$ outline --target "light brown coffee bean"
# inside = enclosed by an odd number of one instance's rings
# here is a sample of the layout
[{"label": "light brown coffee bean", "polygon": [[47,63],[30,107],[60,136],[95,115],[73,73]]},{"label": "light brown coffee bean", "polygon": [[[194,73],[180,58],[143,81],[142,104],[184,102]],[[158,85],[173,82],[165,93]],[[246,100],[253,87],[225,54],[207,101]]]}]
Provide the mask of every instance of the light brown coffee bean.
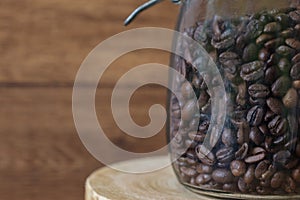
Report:
[{"label": "light brown coffee bean", "polygon": [[286,106],[284,107],[291,108],[295,108],[297,106],[298,100],[298,96],[297,91],[293,88],[292,88],[288,90],[286,94],[283,98],[283,100],[282,100],[284,105]]}]

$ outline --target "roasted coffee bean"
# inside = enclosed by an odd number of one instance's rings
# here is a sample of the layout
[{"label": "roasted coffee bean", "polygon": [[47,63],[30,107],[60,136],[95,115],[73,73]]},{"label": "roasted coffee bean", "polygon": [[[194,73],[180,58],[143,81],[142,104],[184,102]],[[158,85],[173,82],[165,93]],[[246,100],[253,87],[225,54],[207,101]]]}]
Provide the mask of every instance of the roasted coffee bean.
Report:
[{"label": "roasted coffee bean", "polygon": [[283,58],[279,61],[278,66],[281,71],[282,72],[286,74],[287,74],[289,73],[291,68],[291,64],[288,59],[284,58]]},{"label": "roasted coffee bean", "polygon": [[273,120],[269,122],[268,127],[270,130],[271,134],[276,135],[274,136],[279,136],[285,134],[288,128],[287,120],[283,118],[280,116],[276,116]]},{"label": "roasted coffee bean", "polygon": [[250,97],[249,100],[250,104],[256,106],[257,105],[264,106],[266,103],[265,99],[261,98],[256,98]]},{"label": "roasted coffee bean", "polygon": [[201,174],[197,176],[195,180],[196,183],[200,185],[208,183],[210,181],[211,181],[212,178],[211,175],[207,174]]},{"label": "roasted coffee bean", "polygon": [[270,110],[267,110],[266,115],[265,113],[264,121],[268,122],[272,120],[276,115],[275,113]]},{"label": "roasted coffee bean", "polygon": [[237,160],[235,160],[231,162],[230,167],[232,174],[237,177],[242,176],[246,171],[246,163],[242,162],[244,161]]},{"label": "roasted coffee bean", "polygon": [[275,36],[272,34],[263,34],[259,36],[256,40],[256,44],[260,45],[263,44],[268,41],[274,38]]},{"label": "roasted coffee bean", "polygon": [[201,164],[201,163],[197,165],[196,170],[198,173],[203,174],[211,174],[213,170],[213,168],[211,166],[203,164]]},{"label": "roasted coffee bean", "polygon": [[194,116],[195,115],[198,108],[197,107],[197,106],[193,100],[190,100],[190,102],[189,100],[183,108],[181,113],[182,119],[186,121],[190,121]]},{"label": "roasted coffee bean", "polygon": [[221,149],[216,152],[216,157],[219,163],[223,164],[227,164],[227,163],[229,164],[234,158],[234,149],[231,147],[225,147]]},{"label": "roasted coffee bean", "polygon": [[286,94],[283,98],[283,100],[282,100],[285,107],[290,108],[295,108],[297,106],[298,100],[298,96],[297,91],[293,88],[292,88],[288,90]]},{"label": "roasted coffee bean", "polygon": [[262,84],[253,84],[249,86],[248,91],[250,96],[254,98],[264,98],[268,96],[270,92],[269,88],[266,86]]},{"label": "roasted coffee bean", "polygon": [[197,173],[195,169],[185,167],[181,167],[180,170],[183,174],[189,177],[192,177],[196,175]]},{"label": "roasted coffee bean", "polygon": [[285,179],[285,174],[282,172],[276,172],[273,176],[271,180],[271,187],[275,189],[279,188],[279,186],[280,188]]},{"label": "roasted coffee bean", "polygon": [[236,139],[236,135],[234,131],[228,128],[225,128],[223,131],[222,136],[222,140],[223,144],[224,144],[228,147],[230,147],[236,144],[237,143]]},{"label": "roasted coffee bean", "polygon": [[290,19],[288,15],[283,13],[280,13],[275,16],[275,20],[281,24],[281,25],[285,27],[289,25],[290,23]]},{"label": "roasted coffee bean", "polygon": [[258,126],[262,121],[264,116],[264,109],[259,106],[254,106],[254,107],[250,109],[247,115],[247,121],[248,121],[250,125],[254,126]]},{"label": "roasted coffee bean", "polygon": [[291,153],[290,152],[286,150],[281,150],[283,151],[280,151],[277,153],[273,155],[273,162],[277,165],[278,165],[282,166],[287,164],[291,156]]},{"label": "roasted coffee bean", "polygon": [[285,40],[285,42],[286,44],[294,49],[298,50],[296,51],[300,50],[300,41],[296,39],[292,38],[289,38]]},{"label": "roasted coffee bean", "polygon": [[225,169],[217,169],[213,171],[212,176],[213,180],[217,182],[218,183],[229,183],[233,181],[234,179],[234,177],[230,171]]},{"label": "roasted coffee bean", "polygon": [[252,127],[250,131],[250,135],[249,136],[250,140],[254,142],[256,145],[260,145],[264,140],[264,136],[261,132],[257,127]]},{"label": "roasted coffee bean", "polygon": [[292,63],[295,64],[299,62],[300,62],[300,53],[296,54],[292,59]]},{"label": "roasted coffee bean", "polygon": [[293,87],[298,90],[300,89],[300,80],[296,81],[293,82]]},{"label": "roasted coffee bean", "polygon": [[212,42],[211,43],[214,48],[219,49],[225,49],[231,47],[235,42],[234,38],[229,38],[225,39],[221,41],[217,42],[218,41],[212,40]]},{"label": "roasted coffee bean", "polygon": [[258,56],[259,60],[263,61],[267,61],[270,57],[270,52],[265,48],[264,48],[260,50],[258,54]]},{"label": "roasted coffee bean", "polygon": [[283,45],[279,46],[276,50],[276,54],[277,53],[282,56],[287,57],[289,58],[294,56],[295,54],[295,50],[287,46]]},{"label": "roasted coffee bean", "polygon": [[272,22],[270,23],[266,25],[265,24],[264,31],[266,33],[274,33],[274,32],[276,33],[282,30],[282,25],[281,27],[280,23],[276,22]]},{"label": "roasted coffee bean", "polygon": [[286,178],[283,184],[283,186],[284,190],[288,193],[292,193],[293,192],[296,190],[296,184],[294,180],[290,177],[289,176],[287,177]]},{"label": "roasted coffee bean", "polygon": [[244,182],[247,184],[251,184],[255,178],[255,165],[250,165],[244,175]]},{"label": "roasted coffee bean", "polygon": [[205,91],[201,91],[200,96],[199,94],[198,102],[199,108],[201,108],[207,104],[210,97],[209,94]]},{"label": "roasted coffee bean", "polygon": [[274,83],[274,81],[278,78],[280,73],[276,66],[272,66],[268,68],[267,67],[265,74],[265,82],[270,85]]},{"label": "roasted coffee bean", "polygon": [[251,155],[245,159],[246,164],[247,163],[251,163],[250,164],[259,162],[265,158],[266,157],[266,153],[264,149],[257,147],[256,149],[255,147],[253,151],[255,151],[251,153],[253,154]]},{"label": "roasted coffee bean", "polygon": [[267,104],[271,111],[276,114],[279,115],[283,114],[284,112],[284,106],[282,102],[278,99],[276,98],[272,98],[272,97],[268,99],[267,100]]},{"label": "roasted coffee bean", "polygon": [[237,68],[241,63],[241,61],[239,57],[236,53],[232,52],[225,52],[221,54],[220,54],[219,58],[220,62],[222,65],[224,69],[224,71],[230,74],[235,74],[237,70]]},{"label": "roasted coffee bean", "polygon": [[270,165],[270,162],[268,160],[264,160],[260,162],[259,163],[255,169],[255,178],[260,179],[262,179],[262,175],[267,171]]},{"label": "roasted coffee bean", "polygon": [[243,122],[239,124],[239,126],[237,134],[237,140],[238,144],[242,145],[244,142],[248,142],[249,140],[249,136],[250,128],[248,123],[247,122]]},{"label": "roasted coffee bean", "polygon": [[284,44],[284,39],[282,38],[275,38],[277,39],[273,39],[269,41],[264,44],[265,48],[270,49],[268,50],[273,50],[280,46],[280,45]]},{"label": "roasted coffee bean", "polygon": [[207,154],[201,151],[200,152],[201,146],[198,146],[195,148],[196,154],[201,162],[204,164],[211,166],[215,164],[216,160],[214,154],[211,152],[210,152]]},{"label": "roasted coffee bean", "polygon": [[276,80],[273,84],[271,90],[272,88],[272,91],[273,95],[279,97],[283,97],[286,93],[289,88],[290,88],[292,83],[289,77],[285,76],[282,76]]},{"label": "roasted coffee bean", "polygon": [[285,38],[289,38],[293,36],[294,36],[295,31],[293,30],[295,29],[289,28],[287,29],[282,31],[279,35],[280,37]]},{"label": "roasted coffee bean", "polygon": [[274,53],[270,56],[269,60],[267,60],[267,66],[271,66],[275,65],[279,62],[280,58],[280,56],[278,54]]},{"label": "roasted coffee bean", "polygon": [[238,159],[243,160],[247,155],[249,148],[248,144],[246,143],[245,143],[236,151],[235,156],[235,158]]},{"label": "roasted coffee bean", "polygon": [[246,83],[243,81],[240,85],[239,83],[238,89],[238,93],[236,99],[236,103],[239,105],[244,106],[246,104],[246,100],[247,88]]},{"label": "roasted coffee bean", "polygon": [[274,20],[274,16],[267,13],[265,13],[261,15],[259,19],[263,24],[266,24]]},{"label": "roasted coffee bean", "polygon": [[185,84],[184,82],[181,88],[181,93],[183,97],[183,98],[188,99],[192,98],[195,93],[194,92],[192,86],[189,82],[185,82]]},{"label": "roasted coffee bean", "polygon": [[191,131],[193,132],[189,132],[188,135],[190,139],[196,142],[203,142],[206,136],[206,135],[196,131]]},{"label": "roasted coffee bean", "polygon": [[242,67],[240,75],[245,81],[254,81],[259,79],[263,77],[264,73],[263,68],[264,63],[260,61],[256,61],[242,65]]},{"label": "roasted coffee bean", "polygon": [[292,20],[296,22],[300,22],[300,11],[296,10],[297,11],[290,12],[289,15]]},{"label": "roasted coffee bean", "polygon": [[244,179],[243,178],[239,178],[238,183],[238,187],[241,192],[246,193],[249,189],[249,185],[245,183]]},{"label": "roasted coffee bean", "polygon": [[292,171],[292,177],[296,182],[300,183],[300,167],[298,167]]},{"label": "roasted coffee bean", "polygon": [[238,191],[238,188],[237,183],[226,183],[224,184],[222,189],[225,191],[234,192]]},{"label": "roasted coffee bean", "polygon": [[253,61],[257,59],[258,51],[258,47],[253,43],[251,43],[244,48],[243,57],[242,57],[244,62],[249,62]]},{"label": "roasted coffee bean", "polygon": [[300,80],[300,63],[296,63],[298,64],[295,64],[292,68],[290,72],[290,76],[294,79],[292,80]]},{"label": "roasted coffee bean", "polygon": [[252,40],[250,39],[255,39],[263,32],[264,28],[263,23],[257,20],[253,20],[251,21],[250,21],[246,28],[245,38],[246,36],[246,38]]},{"label": "roasted coffee bean", "polygon": [[243,51],[243,50],[247,43],[247,40],[245,36],[243,35],[242,35],[238,37],[236,41],[236,47],[238,51]]}]

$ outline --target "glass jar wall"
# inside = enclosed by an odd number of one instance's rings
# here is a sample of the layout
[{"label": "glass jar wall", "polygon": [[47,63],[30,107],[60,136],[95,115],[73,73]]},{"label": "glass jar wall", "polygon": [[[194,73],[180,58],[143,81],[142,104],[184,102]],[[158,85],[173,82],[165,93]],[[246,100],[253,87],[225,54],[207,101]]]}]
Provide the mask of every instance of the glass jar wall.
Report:
[{"label": "glass jar wall", "polygon": [[[172,67],[184,75],[189,84],[171,78],[171,88],[180,92],[182,98],[178,99],[173,94],[169,95],[169,122],[168,135],[169,139],[174,139],[178,142],[171,146],[171,155],[180,157],[172,164],[179,181],[193,191],[206,195],[237,199],[285,199],[289,198],[300,199],[300,99],[300,9],[298,1],[284,0],[263,0],[259,1],[247,0],[188,0],[183,3],[178,24],[178,31],[192,38],[204,47],[215,63],[222,77],[226,91],[226,120],[220,136],[210,151],[206,152],[204,157],[199,147],[203,144],[209,128],[212,114],[211,92],[207,87],[206,80],[210,81],[211,77],[205,79],[196,66],[184,59],[173,55],[171,62]],[[193,105],[190,100],[192,91],[197,95],[197,105]],[[174,39],[176,48],[180,48],[179,41]],[[200,108],[195,112],[196,107]]]}]

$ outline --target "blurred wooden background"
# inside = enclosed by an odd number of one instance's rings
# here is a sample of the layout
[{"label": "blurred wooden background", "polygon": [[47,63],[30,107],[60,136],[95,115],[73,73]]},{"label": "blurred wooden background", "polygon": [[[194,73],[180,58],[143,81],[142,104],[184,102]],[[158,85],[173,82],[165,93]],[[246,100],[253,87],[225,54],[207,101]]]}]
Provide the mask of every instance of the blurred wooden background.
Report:
[{"label": "blurred wooden background", "polygon": [[[72,86],[77,71],[82,61],[95,46],[105,39],[122,31],[137,27],[154,26],[171,28],[175,26],[178,8],[167,1],[143,13],[129,28],[122,25],[125,18],[130,12],[144,1],[139,0],[12,0],[0,0],[0,7],[0,114],[0,200],[51,200],[55,199],[74,200],[79,200],[83,199],[84,180],[93,170],[103,165],[95,160],[86,150],[78,138],[73,121],[71,107]],[[111,93],[115,80],[131,68],[140,64],[152,62],[167,64],[169,60],[169,54],[157,51],[143,50],[126,55],[114,62],[103,78],[104,87],[99,88],[97,94],[97,114],[105,113],[106,116],[101,118],[101,123],[108,136],[112,141],[125,149],[137,152],[146,152],[159,148],[165,144],[165,135],[164,131],[149,140],[138,140],[125,135],[115,126],[108,106]],[[165,104],[166,100],[166,92],[164,88],[153,86],[146,86],[135,93],[131,103],[131,111],[136,122],[141,125],[145,125],[149,122],[148,113],[149,106],[155,103]]]}]

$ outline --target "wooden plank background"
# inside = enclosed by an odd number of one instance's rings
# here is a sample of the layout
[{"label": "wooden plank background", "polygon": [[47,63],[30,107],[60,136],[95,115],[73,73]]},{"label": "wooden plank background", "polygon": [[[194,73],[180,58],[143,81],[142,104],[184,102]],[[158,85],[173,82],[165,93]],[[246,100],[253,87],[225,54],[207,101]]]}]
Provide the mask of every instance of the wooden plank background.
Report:
[{"label": "wooden plank background", "polygon": [[[79,200],[83,199],[84,180],[93,170],[103,165],[95,160],[86,150],[80,141],[76,132],[72,117],[71,105],[72,85],[77,71],[82,61],[95,46],[106,38],[123,31],[138,27],[153,26],[171,28],[175,26],[178,11],[178,7],[166,1],[142,14],[129,28],[122,25],[124,18],[137,6],[145,1],[142,0],[9,0],[0,0],[0,7],[0,128],[0,200],[51,200],[55,199],[74,200]],[[101,124],[108,133],[108,137],[115,143],[126,149],[138,152],[145,152],[162,147],[165,143],[165,136],[163,131],[155,137],[145,141],[138,140],[124,135],[115,125],[107,105],[110,101],[110,96],[115,80],[129,69],[139,64],[153,62],[167,64],[169,60],[169,54],[156,51],[145,50],[131,53],[117,60],[106,73],[103,80],[104,87],[98,89],[97,96],[97,113],[108,113],[106,117],[101,119]],[[138,124],[144,125],[149,122],[148,113],[149,106],[154,103],[166,104],[166,92],[164,88],[151,86],[147,86],[137,91],[132,100],[131,109],[133,117]]]}]

